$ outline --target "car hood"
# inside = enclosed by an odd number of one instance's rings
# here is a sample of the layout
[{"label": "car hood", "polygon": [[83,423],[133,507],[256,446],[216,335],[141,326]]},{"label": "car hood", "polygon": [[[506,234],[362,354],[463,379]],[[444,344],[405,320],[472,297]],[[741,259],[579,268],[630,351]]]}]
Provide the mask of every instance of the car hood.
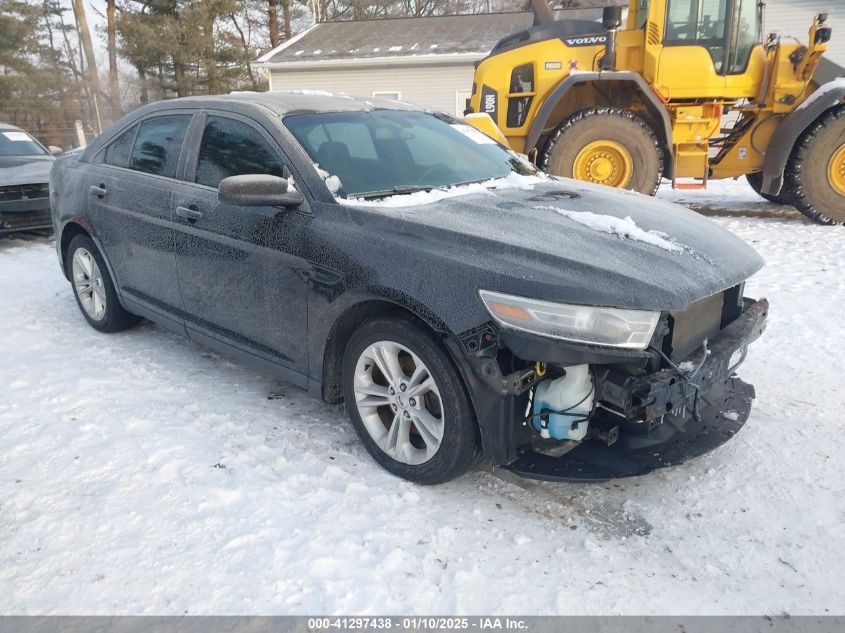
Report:
[{"label": "car hood", "polygon": [[0,186],[41,183],[47,183],[54,158],[50,156],[45,155],[41,156],[26,156],[0,157]]},{"label": "car hood", "polygon": [[557,178],[521,187],[510,186],[462,195],[447,194],[426,204],[397,207],[381,206],[355,206],[349,210],[356,222],[384,227],[405,237],[410,257],[416,248],[420,262],[432,261],[432,251],[450,267],[441,272],[463,285],[555,301],[636,309],[682,310],[694,301],[740,284],[765,264],[759,255],[743,241],[702,216],[683,207],[646,196],[570,180]]}]

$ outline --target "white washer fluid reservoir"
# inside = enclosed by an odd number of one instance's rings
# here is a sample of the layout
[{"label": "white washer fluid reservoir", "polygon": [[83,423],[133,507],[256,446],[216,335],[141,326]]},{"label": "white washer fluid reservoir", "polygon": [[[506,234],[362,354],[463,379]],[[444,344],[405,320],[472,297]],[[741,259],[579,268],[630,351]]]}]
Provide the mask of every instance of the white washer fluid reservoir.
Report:
[{"label": "white washer fluid reservoir", "polygon": [[543,381],[535,388],[532,423],[534,427],[545,438],[552,438],[556,440],[571,440],[580,441],[586,436],[589,424],[587,419],[593,408],[595,394],[588,364],[565,367],[565,375],[554,380]]}]

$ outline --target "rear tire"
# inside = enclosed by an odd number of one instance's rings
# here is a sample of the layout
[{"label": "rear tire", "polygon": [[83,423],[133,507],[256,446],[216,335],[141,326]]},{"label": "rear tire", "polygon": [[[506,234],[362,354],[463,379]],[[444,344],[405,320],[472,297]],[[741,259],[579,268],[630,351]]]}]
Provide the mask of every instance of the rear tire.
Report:
[{"label": "rear tire", "polygon": [[791,193],[794,206],[806,216],[821,224],[832,225],[845,222],[845,107],[841,106],[828,112],[815,122],[799,139],[788,162],[785,177],[785,185]]},{"label": "rear tire", "polygon": [[393,474],[418,484],[440,484],[459,477],[474,463],[479,446],[478,431],[473,411],[462,381],[450,357],[439,342],[426,328],[409,316],[388,316],[369,319],[351,336],[344,353],[342,368],[342,379],[345,405],[349,416],[367,450],[380,465]]},{"label": "rear tire", "polygon": [[762,192],[763,180],[763,172],[754,172],[746,175],[746,179],[748,183],[755,192],[763,198],[770,202],[783,205],[791,205],[790,196],[788,195],[786,186],[782,186],[780,193],[775,195],[764,193]]},{"label": "rear tire", "polygon": [[137,324],[141,318],[125,310],[119,301],[114,284],[102,255],[89,235],[79,234],[72,238],[66,254],[65,268],[69,273],[77,304],[84,317],[93,328],[104,333],[117,332],[131,327]]},{"label": "rear tire", "polygon": [[663,150],[655,132],[645,120],[630,111],[619,108],[601,107],[581,111],[564,120],[551,136],[547,143],[540,162],[542,168],[552,174],[636,191],[648,195],[655,195],[663,173]]}]

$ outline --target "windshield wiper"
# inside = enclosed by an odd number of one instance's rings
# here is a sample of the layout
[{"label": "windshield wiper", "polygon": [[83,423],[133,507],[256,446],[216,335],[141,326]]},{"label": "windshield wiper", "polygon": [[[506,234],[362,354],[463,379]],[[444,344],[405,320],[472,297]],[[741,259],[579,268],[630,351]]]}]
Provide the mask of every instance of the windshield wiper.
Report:
[{"label": "windshield wiper", "polygon": [[436,190],[441,191],[446,191],[447,187],[430,185],[402,185],[387,189],[352,194],[354,197],[362,199],[374,199],[383,198],[392,195],[403,195],[426,191]]}]

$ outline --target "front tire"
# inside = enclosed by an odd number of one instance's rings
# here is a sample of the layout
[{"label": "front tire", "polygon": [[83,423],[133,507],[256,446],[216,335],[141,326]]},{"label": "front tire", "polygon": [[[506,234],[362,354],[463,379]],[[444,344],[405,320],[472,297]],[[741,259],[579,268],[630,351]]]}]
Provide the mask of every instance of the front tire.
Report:
[{"label": "front tire", "polygon": [[663,150],[655,133],[646,121],[632,112],[621,108],[604,107],[583,110],[564,120],[552,135],[547,143],[540,162],[542,168],[552,174],[619,188],[630,189],[646,195],[654,195],[658,189],[663,172]]},{"label": "front tire", "polygon": [[92,327],[101,332],[108,333],[120,331],[136,325],[142,318],[128,312],[120,305],[114,285],[101,253],[91,238],[87,235],[79,234],[72,238],[66,254],[66,268],[69,272],[77,304],[84,317]]},{"label": "front tire", "polygon": [[349,416],[367,450],[380,465],[393,474],[418,484],[440,484],[459,477],[472,465],[478,450],[478,432],[472,408],[460,377],[449,356],[440,342],[412,317],[375,317],[364,323],[351,337],[345,351],[342,365],[344,398]]},{"label": "front tire", "polygon": [[808,217],[821,224],[830,225],[845,223],[845,107],[840,107],[827,112],[804,133],[794,149],[787,166],[785,185],[792,193],[794,206]]}]

